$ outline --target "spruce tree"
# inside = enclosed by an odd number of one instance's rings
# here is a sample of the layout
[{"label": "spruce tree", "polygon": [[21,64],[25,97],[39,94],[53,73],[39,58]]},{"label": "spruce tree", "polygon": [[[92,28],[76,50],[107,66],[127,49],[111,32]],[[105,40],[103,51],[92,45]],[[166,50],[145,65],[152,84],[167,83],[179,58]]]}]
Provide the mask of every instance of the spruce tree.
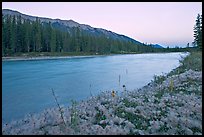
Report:
[{"label": "spruce tree", "polygon": [[201,50],[202,48],[202,15],[198,14],[196,19],[196,23],[194,27],[194,45],[200,48]]},{"label": "spruce tree", "polygon": [[12,19],[11,33],[11,47],[12,53],[15,53],[16,51],[16,40],[17,42],[16,37],[16,32],[17,34],[16,30],[17,32],[16,27],[16,18],[14,15]]},{"label": "spruce tree", "polygon": [[51,34],[51,45],[50,43],[51,47],[51,52],[55,52],[56,50],[56,30],[54,29],[52,29]]}]

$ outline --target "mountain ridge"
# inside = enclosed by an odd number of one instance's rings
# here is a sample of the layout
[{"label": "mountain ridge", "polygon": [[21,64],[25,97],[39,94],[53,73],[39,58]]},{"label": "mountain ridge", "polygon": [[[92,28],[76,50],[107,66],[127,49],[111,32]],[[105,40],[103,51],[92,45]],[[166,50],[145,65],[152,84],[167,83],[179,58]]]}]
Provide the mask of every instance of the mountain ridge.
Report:
[{"label": "mountain ridge", "polygon": [[158,44],[153,44],[152,46],[155,48],[164,48],[164,47]]},{"label": "mountain ridge", "polygon": [[56,26],[60,25],[61,29],[65,31],[65,30],[69,31],[71,28],[76,27],[77,27],[82,30],[92,35],[106,35],[106,37],[109,37],[114,39],[118,39],[124,41],[130,41],[136,44],[140,45],[144,45],[143,43],[136,40],[127,36],[113,32],[112,31],[101,28],[96,28],[92,27],[89,25],[85,24],[81,24],[71,19],[69,20],[54,19],[43,17],[34,16],[21,13],[21,12],[9,9],[2,9],[2,12],[3,16],[6,15],[20,15],[22,18],[32,20],[30,21],[35,21],[37,17],[41,22],[49,23],[49,21],[52,25],[55,24]]}]

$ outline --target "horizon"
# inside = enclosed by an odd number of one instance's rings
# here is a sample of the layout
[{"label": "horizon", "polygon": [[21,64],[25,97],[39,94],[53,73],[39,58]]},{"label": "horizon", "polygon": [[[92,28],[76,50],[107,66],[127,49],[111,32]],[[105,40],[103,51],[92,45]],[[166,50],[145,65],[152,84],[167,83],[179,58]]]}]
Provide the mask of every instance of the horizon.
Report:
[{"label": "horizon", "polygon": [[[80,24],[85,24],[95,28],[102,28],[114,32],[118,34],[124,35],[134,39],[142,43],[150,44],[158,44],[164,47],[164,48],[168,47],[172,48],[177,46],[178,47],[186,47],[187,43],[191,44],[193,41],[193,29],[197,15],[200,14],[202,15],[202,2],[152,2],[135,2],[131,4],[123,2],[104,2],[65,2],[56,3],[48,2],[2,2],[2,9],[8,9],[20,12],[20,13],[28,15],[54,19],[67,20],[72,20]],[[60,8],[60,11],[50,12],[53,7],[56,9]],[[70,11],[74,11],[79,8],[78,12],[68,12]],[[140,14],[135,11],[139,11],[142,13]],[[120,10],[125,8],[127,10]],[[83,16],[88,14],[90,16]],[[139,15],[136,17],[132,15]],[[105,7],[108,10],[104,10]],[[49,5],[47,7],[44,5]]]}]

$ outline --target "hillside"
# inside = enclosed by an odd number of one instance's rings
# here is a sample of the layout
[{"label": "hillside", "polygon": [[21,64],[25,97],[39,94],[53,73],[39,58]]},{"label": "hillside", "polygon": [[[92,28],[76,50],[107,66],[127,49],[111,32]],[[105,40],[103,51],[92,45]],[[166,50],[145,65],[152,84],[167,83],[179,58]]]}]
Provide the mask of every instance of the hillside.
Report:
[{"label": "hillside", "polygon": [[137,53],[156,52],[160,52],[164,50],[164,49],[146,45],[140,42],[126,36],[100,28],[94,28],[88,25],[78,23],[72,20],[67,20],[53,19],[31,16],[20,13],[21,12],[6,9],[2,9],[2,57],[17,56],[40,56],[45,54],[48,55],[64,55],[82,55],[105,54],[109,54],[114,53],[114,54]]},{"label": "hillside", "polygon": [[16,16],[21,16],[23,20],[24,19],[27,20],[27,19],[31,21],[36,21],[36,17],[37,18],[39,19],[41,23],[48,23],[50,22],[52,26],[59,29],[63,31],[67,31],[71,33],[71,28],[76,27],[78,27],[80,31],[83,31],[87,33],[92,35],[99,36],[105,35],[107,38],[111,38],[126,41],[130,41],[136,44],[141,45],[142,45],[142,43],[126,36],[110,31],[100,28],[94,28],[89,25],[84,24],[80,24],[72,20],[68,20],[54,19],[40,17],[32,16],[20,13],[20,12],[7,9],[3,9],[2,12],[3,16],[9,15]]}]

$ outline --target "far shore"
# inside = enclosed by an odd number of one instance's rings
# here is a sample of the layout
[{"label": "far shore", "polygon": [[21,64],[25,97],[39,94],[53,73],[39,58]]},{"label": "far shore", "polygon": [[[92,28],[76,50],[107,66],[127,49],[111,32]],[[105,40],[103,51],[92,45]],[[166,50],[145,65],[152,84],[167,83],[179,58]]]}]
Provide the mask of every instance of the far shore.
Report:
[{"label": "far shore", "polygon": [[86,58],[90,57],[103,56],[105,55],[85,55],[83,56],[45,56],[31,57],[22,57],[24,56],[18,57],[2,57],[2,61],[13,61],[28,60],[48,60],[49,59],[50,60],[59,59],[74,58],[85,58],[86,56]]},{"label": "far shore", "polygon": [[[127,53],[123,54],[98,54],[90,55],[92,54],[88,55],[70,55],[62,56],[64,55],[58,56],[14,56],[2,57],[2,61],[20,61],[35,60],[53,60],[60,59],[75,58],[87,58],[94,57],[105,56],[109,55],[107,56],[117,55],[121,55],[136,54],[153,54],[155,53],[151,53]],[[176,53],[174,52],[161,52],[157,53],[154,54],[156,54],[169,53]]]}]

